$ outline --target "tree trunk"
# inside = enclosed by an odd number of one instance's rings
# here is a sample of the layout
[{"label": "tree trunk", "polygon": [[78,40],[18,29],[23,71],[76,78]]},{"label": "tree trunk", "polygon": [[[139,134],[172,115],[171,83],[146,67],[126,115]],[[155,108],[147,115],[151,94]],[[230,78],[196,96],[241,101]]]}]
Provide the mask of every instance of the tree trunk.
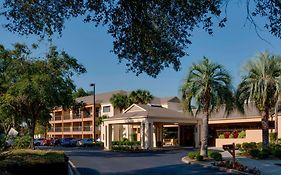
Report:
[{"label": "tree trunk", "polygon": [[275,107],[275,126],[274,124],[275,128],[275,134],[276,132],[275,143],[279,142],[278,141],[278,111],[279,101],[277,101]]},{"label": "tree trunk", "polygon": [[35,127],[36,123],[35,116],[31,122],[30,129],[29,130],[29,134],[31,138],[30,146],[28,146],[32,149],[34,149],[34,139]]},{"label": "tree trunk", "polygon": [[268,123],[269,111],[267,107],[263,112],[262,110],[262,119],[261,123],[262,127],[262,136],[263,148],[267,148],[269,145],[269,121]]},{"label": "tree trunk", "polygon": [[203,157],[208,157],[208,122],[209,114],[207,113],[205,117],[202,118],[202,128],[201,143],[200,155],[205,156]]}]

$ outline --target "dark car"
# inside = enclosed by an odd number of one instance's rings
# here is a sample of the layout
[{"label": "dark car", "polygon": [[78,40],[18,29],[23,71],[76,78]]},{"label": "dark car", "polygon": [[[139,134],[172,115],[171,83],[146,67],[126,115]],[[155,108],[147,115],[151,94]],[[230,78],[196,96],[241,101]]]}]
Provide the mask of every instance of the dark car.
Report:
[{"label": "dark car", "polygon": [[80,141],[82,139],[75,138],[70,141],[70,146],[76,146],[79,140]]},{"label": "dark car", "polygon": [[94,141],[92,138],[85,138],[77,142],[77,145],[80,146],[93,146],[95,142]]},{"label": "dark car", "polygon": [[60,145],[63,146],[71,146],[71,141],[75,138],[62,138],[60,141]]},{"label": "dark car", "polygon": [[37,146],[42,146],[43,144],[43,142],[44,138],[37,138],[39,139],[34,139],[34,145]]},{"label": "dark car", "polygon": [[61,143],[61,139],[59,138],[56,138],[52,139],[52,140],[50,144],[52,145],[50,146],[59,146]]}]

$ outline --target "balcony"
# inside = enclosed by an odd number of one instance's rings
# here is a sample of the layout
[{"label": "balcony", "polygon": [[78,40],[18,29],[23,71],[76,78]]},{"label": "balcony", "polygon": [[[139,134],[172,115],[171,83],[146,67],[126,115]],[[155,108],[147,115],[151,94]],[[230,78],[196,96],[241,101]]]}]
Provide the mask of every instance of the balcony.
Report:
[{"label": "balcony", "polygon": [[72,127],[64,127],[63,130],[65,132],[71,132],[72,131]]},{"label": "balcony", "polygon": [[80,114],[78,115],[74,114],[73,117],[73,119],[81,119],[81,115]]},{"label": "balcony", "polygon": [[55,121],[62,120],[62,116],[61,115],[59,116],[55,116]]},{"label": "balcony", "polygon": [[63,116],[64,120],[70,120],[71,119],[71,115],[69,114],[67,115],[65,115]]},{"label": "balcony", "polygon": [[83,132],[84,131],[92,131],[92,126],[84,126]]},{"label": "balcony", "polygon": [[55,127],[54,130],[54,132],[62,132],[62,127]]},{"label": "balcony", "polygon": [[82,126],[73,126],[72,130],[73,128],[73,131],[82,131]]}]

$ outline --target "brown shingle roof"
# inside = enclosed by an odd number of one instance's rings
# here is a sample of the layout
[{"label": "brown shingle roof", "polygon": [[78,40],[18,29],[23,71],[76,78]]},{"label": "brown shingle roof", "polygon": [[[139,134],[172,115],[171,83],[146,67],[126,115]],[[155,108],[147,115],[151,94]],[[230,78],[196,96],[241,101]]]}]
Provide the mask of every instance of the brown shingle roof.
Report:
[{"label": "brown shingle roof", "polygon": [[[119,93],[123,94],[127,94],[127,92],[123,90],[116,90],[118,91],[113,91],[109,92],[96,94],[95,98],[96,103],[110,103],[110,98],[111,98],[113,94],[117,94]],[[77,98],[76,101],[79,102],[83,101],[84,103],[89,104],[93,104],[93,95],[89,95],[91,96],[86,96]]]}]

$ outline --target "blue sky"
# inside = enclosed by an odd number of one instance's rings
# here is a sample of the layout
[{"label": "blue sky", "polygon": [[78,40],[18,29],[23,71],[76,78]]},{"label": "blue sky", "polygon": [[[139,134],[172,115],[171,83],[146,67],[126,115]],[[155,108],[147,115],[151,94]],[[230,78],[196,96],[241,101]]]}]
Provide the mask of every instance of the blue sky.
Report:
[{"label": "blue sky", "polygon": [[[186,50],[190,55],[182,58],[182,70],[177,72],[170,68],[165,70],[156,78],[152,78],[144,74],[137,77],[133,72],[126,72],[126,68],[124,64],[119,64],[116,56],[110,51],[112,48],[112,37],[106,33],[106,28],[100,27],[96,28],[91,24],[83,24],[80,19],[73,19],[67,23],[62,37],[56,37],[53,44],[66,51],[77,59],[82,64],[86,67],[88,72],[85,74],[74,78],[77,87],[82,87],[87,90],[91,90],[89,84],[93,82],[96,83],[96,92],[103,92],[122,89],[125,90],[134,90],[139,88],[149,90],[154,96],[170,96],[179,95],[179,88],[183,81],[186,75],[188,67],[193,63],[197,62],[204,56],[210,58],[214,61],[224,65],[233,78],[233,85],[235,86],[239,83],[241,75],[241,66],[258,53],[267,50],[271,53],[281,55],[281,40],[272,36],[265,30],[260,32],[261,36],[271,43],[269,44],[259,38],[250,24],[245,25],[246,17],[245,7],[240,4],[232,4],[228,11],[228,21],[226,27],[222,29],[216,29],[213,36],[209,35],[201,29],[197,29],[193,32],[192,43]],[[13,43],[17,42],[29,44],[36,41],[38,37],[32,36],[26,37],[11,33],[0,27],[0,43],[7,47],[11,47]],[[41,51],[37,54],[42,57],[47,50],[47,41],[40,44]],[[262,29],[263,23],[263,19],[256,19]],[[0,24],[3,24],[3,19],[0,18]]]}]

